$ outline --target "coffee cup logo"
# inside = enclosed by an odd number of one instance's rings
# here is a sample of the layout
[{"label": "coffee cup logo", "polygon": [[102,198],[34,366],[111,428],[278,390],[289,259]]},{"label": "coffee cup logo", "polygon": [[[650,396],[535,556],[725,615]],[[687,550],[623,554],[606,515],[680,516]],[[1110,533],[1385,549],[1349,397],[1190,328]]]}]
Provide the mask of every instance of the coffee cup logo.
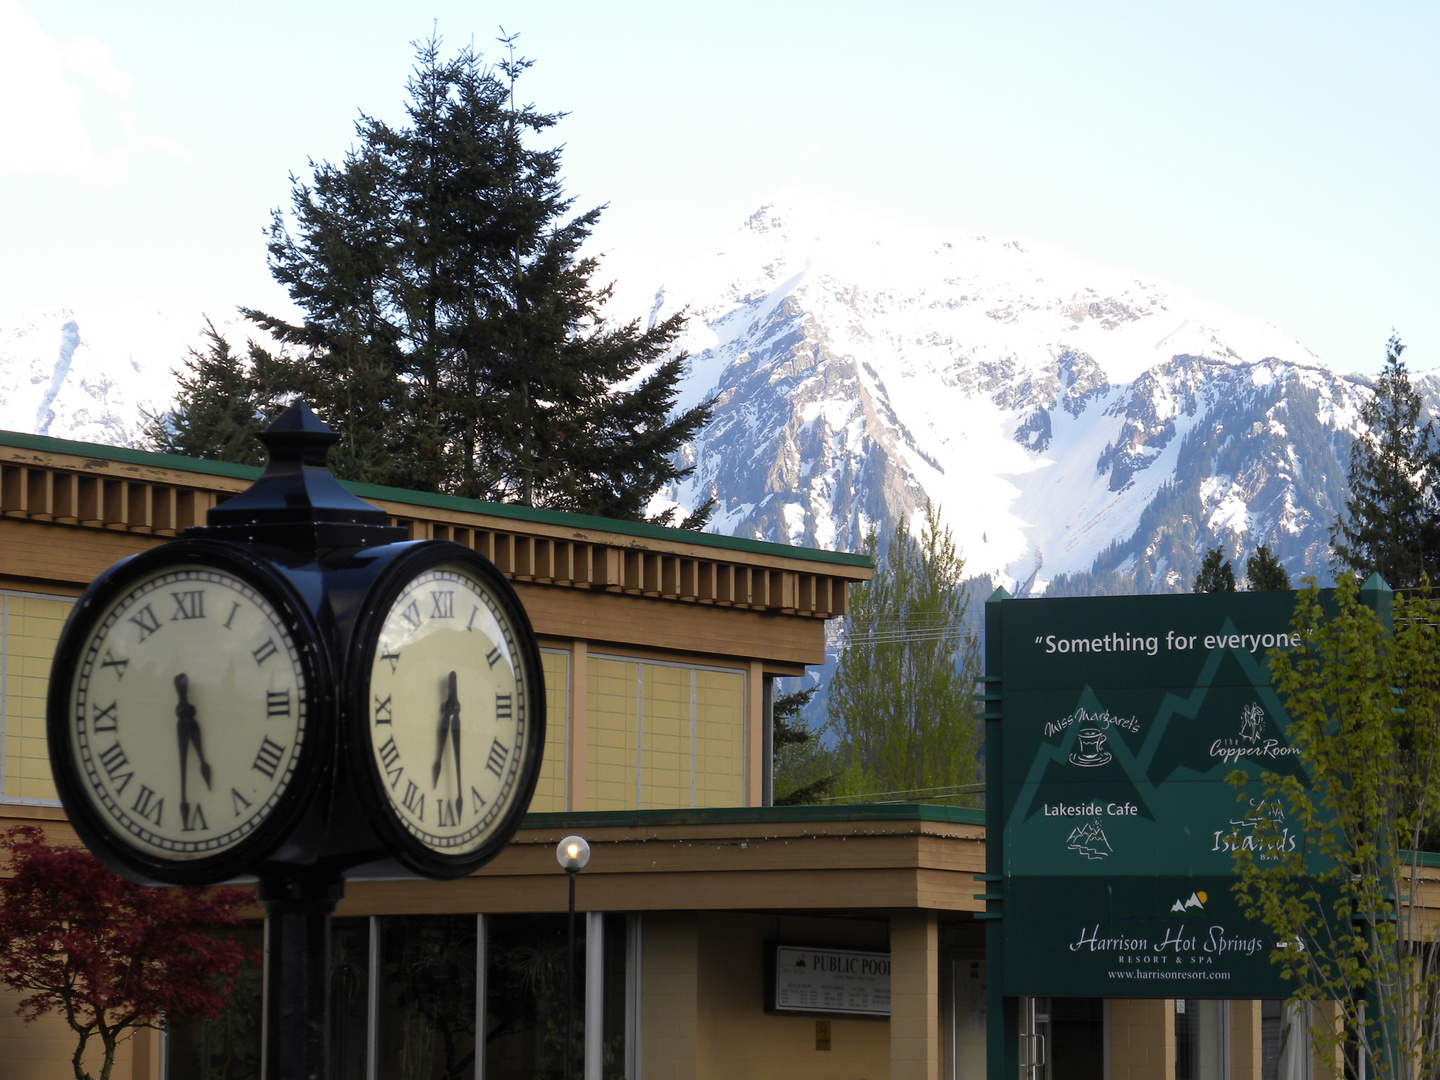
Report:
[{"label": "coffee cup logo", "polygon": [[1092,767],[1102,765],[1112,760],[1112,756],[1105,748],[1107,737],[1105,732],[1098,728],[1088,727],[1079,730],[1077,734],[1079,749],[1069,755],[1070,763],[1085,767]]}]

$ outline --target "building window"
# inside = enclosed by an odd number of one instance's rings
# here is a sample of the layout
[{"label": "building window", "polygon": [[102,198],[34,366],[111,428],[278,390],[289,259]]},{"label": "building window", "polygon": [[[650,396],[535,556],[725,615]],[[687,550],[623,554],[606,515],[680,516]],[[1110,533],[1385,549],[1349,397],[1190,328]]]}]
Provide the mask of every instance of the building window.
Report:
[{"label": "building window", "polygon": [[745,673],[741,671],[592,655],[587,707],[587,810],[743,806],[745,770]]},{"label": "building window", "polygon": [[422,1080],[474,1080],[477,973],[477,919],[472,915],[385,916],[380,922],[378,1015],[375,1034],[376,1076]]},{"label": "building window", "polygon": [[1262,1047],[1261,1080],[1311,1080],[1311,1059],[1308,1035],[1310,1020],[1310,1004],[1300,1001],[1288,1007],[1282,999],[1261,1000],[1261,1037]]},{"label": "building window", "polygon": [[46,701],[50,669],[59,634],[74,603],[73,599],[28,593],[0,590],[0,802],[40,805],[60,805],[50,770],[46,738]]},{"label": "building window", "polygon": [[1228,1003],[1222,1000],[1206,999],[1176,999],[1175,1007],[1176,1080],[1228,1080]]}]

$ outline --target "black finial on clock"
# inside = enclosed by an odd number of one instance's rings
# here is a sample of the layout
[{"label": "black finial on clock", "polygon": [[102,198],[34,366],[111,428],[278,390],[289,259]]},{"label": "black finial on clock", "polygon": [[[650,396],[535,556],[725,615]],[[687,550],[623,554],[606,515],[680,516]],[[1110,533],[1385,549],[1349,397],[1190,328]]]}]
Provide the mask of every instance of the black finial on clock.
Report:
[{"label": "black finial on clock", "polygon": [[333,476],[326,463],[327,451],[340,437],[312,412],[304,400],[296,400],[258,438],[268,451],[268,462],[262,475],[246,490],[207,512],[207,526],[188,529],[187,535],[272,545],[309,551],[372,546],[408,539],[407,530],[390,525],[387,513],[351,494]]}]

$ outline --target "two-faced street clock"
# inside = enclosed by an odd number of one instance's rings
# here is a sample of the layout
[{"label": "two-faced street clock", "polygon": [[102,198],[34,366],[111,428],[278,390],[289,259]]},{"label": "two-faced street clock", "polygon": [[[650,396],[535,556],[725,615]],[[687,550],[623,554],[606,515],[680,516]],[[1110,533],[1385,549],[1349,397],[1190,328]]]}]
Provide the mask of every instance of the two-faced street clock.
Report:
[{"label": "two-faced street clock", "polygon": [[526,613],[508,582],[491,563],[463,546],[445,541],[413,544],[383,569],[361,606],[345,681],[349,772],[388,850],[410,869],[430,877],[462,876],[490,859],[511,837],[529,803],[539,772],[544,743],[544,689],[538,649]]},{"label": "two-faced street clock", "polygon": [[49,691],[48,734],[54,780],[78,833],[106,861],[141,877],[171,883],[204,883],[247,873],[276,852],[316,794],[333,747],[332,679],[314,621],[283,578],[237,545],[183,539],[143,553],[113,567],[94,582],[77,603],[60,637]]}]

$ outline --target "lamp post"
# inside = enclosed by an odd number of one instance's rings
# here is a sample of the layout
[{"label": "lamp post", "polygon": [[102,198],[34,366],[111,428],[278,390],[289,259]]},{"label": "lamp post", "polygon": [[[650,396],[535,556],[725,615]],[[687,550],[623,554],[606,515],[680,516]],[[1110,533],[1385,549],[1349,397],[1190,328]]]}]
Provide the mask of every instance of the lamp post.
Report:
[{"label": "lamp post", "polygon": [[557,861],[567,874],[569,884],[566,1019],[563,1075],[566,1080],[571,1080],[573,1053],[573,1015],[575,948],[575,883],[577,874],[588,862],[591,849],[584,838],[573,834],[562,839],[556,850]]}]

